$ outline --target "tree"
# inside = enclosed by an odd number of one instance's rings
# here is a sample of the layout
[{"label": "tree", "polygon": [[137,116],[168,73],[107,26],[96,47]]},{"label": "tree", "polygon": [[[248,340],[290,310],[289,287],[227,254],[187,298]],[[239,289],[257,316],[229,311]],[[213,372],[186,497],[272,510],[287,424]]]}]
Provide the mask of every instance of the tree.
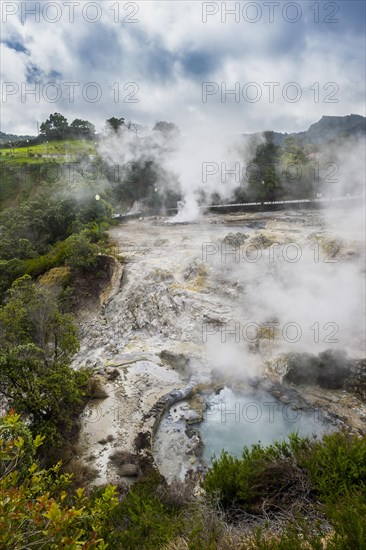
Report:
[{"label": "tree", "polygon": [[280,147],[273,142],[273,132],[265,132],[265,143],[258,145],[254,159],[250,164],[249,177],[249,181],[247,191],[249,200],[266,200],[270,201],[275,200],[281,197],[282,188],[279,170],[279,163]]},{"label": "tree", "polygon": [[60,443],[63,437],[72,427],[72,420],[81,404],[89,375],[88,371],[73,371],[69,365],[72,357],[79,347],[75,328],[71,316],[60,312],[55,296],[49,291],[35,285],[29,276],[26,275],[15,281],[7,294],[6,304],[0,309],[0,328],[3,337],[0,347],[0,392],[5,398],[7,403],[20,413],[25,415],[31,423],[32,430],[44,434],[48,434],[52,443],[56,445]]},{"label": "tree", "polygon": [[137,123],[131,122],[132,121],[125,123],[126,128],[131,132],[137,135],[140,133],[143,128],[143,126]]},{"label": "tree", "polygon": [[82,137],[92,139],[95,137],[95,127],[93,124],[86,120],[79,119],[75,119],[70,125],[71,137]]},{"label": "tree", "polygon": [[[9,260],[0,260],[0,295],[7,290],[13,281],[17,278],[24,274],[25,270],[24,262],[17,258],[13,258]],[[1,246],[1,240],[0,242],[0,248]]]},{"label": "tree", "polygon": [[156,195],[155,189],[155,185],[158,179],[158,171],[156,166],[153,161],[141,159],[136,162],[126,165],[122,173],[122,181],[121,185],[116,186],[115,192],[118,200],[133,201],[145,199],[152,195]]},{"label": "tree", "polygon": [[96,247],[93,245],[83,232],[72,235],[64,242],[64,256],[66,265],[75,269],[86,270],[95,267],[98,259]]},{"label": "tree", "polygon": [[40,134],[50,139],[64,139],[67,135],[67,131],[69,127],[67,120],[61,113],[55,113],[50,115],[50,116],[45,122],[41,124],[40,129]]},{"label": "tree", "polygon": [[314,184],[313,177],[315,174],[314,166],[311,170],[311,164],[305,148],[299,145],[296,141],[294,137],[291,136],[286,139],[281,155],[281,169],[283,182],[283,186],[286,191],[287,198],[308,198],[312,196]]},{"label": "tree", "polygon": [[76,220],[78,211],[82,211],[85,207],[83,200],[79,203],[69,196],[64,196],[55,193],[56,189],[49,186],[40,190],[27,201],[14,208],[10,208],[0,214],[0,232],[2,236],[0,243],[0,258],[5,260],[15,257],[22,259],[45,253],[49,250],[49,246],[67,237],[71,231],[71,226]]},{"label": "tree", "polygon": [[158,131],[165,135],[167,137],[176,136],[180,133],[178,128],[174,123],[170,123],[165,121],[157,121],[153,127],[153,131]]},{"label": "tree", "polygon": [[106,120],[106,127],[107,131],[117,133],[120,128],[125,125],[125,118],[120,118],[112,117]]},{"label": "tree", "polygon": [[76,335],[76,329],[70,316],[60,313],[55,296],[49,290],[36,286],[29,275],[25,275],[15,281],[7,294],[6,304],[0,311],[0,324],[3,334],[3,339],[0,349],[5,350],[22,345],[34,344],[42,353],[45,363],[49,364],[56,360],[62,360],[68,363],[73,355],[78,349],[79,345]]}]

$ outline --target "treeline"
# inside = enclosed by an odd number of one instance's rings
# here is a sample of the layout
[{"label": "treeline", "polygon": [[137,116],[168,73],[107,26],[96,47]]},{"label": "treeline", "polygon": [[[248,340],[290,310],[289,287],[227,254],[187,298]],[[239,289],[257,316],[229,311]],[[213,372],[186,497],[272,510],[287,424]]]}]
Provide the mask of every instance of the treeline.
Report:
[{"label": "treeline", "polygon": [[[14,142],[19,147],[24,147],[28,145],[35,145],[43,142],[47,140],[51,141],[80,139],[91,140],[100,138],[96,131],[94,124],[87,120],[76,118],[70,124],[64,115],[56,112],[50,115],[47,120],[42,122],[39,127],[39,135],[34,138],[30,136],[17,136],[0,132],[0,145],[5,148],[14,147]],[[106,119],[104,127],[104,133],[107,134],[117,132],[121,129],[125,129],[130,131],[136,133],[140,130],[140,125],[130,121],[126,121],[124,117],[113,117]],[[175,124],[164,121],[159,121],[154,125],[154,130],[167,134],[171,134],[179,131]]]},{"label": "treeline", "polygon": [[[39,136],[50,140],[73,139],[95,139],[96,135],[95,126],[89,121],[81,119],[76,119],[69,125],[65,116],[59,113],[55,113],[50,115],[46,121],[41,123],[40,127]],[[128,129],[134,129],[135,125],[131,122],[127,123],[124,118],[111,117],[105,121],[105,128],[106,132],[117,132],[121,127],[125,127]]]},{"label": "treeline", "polygon": [[95,126],[89,121],[80,119],[76,119],[69,125],[66,117],[59,113],[54,113],[44,122],[40,126],[40,136],[50,140],[73,139],[95,139]]},{"label": "treeline", "polygon": [[[276,143],[274,132],[264,132],[264,140],[258,142],[258,135],[250,146],[253,152],[251,160],[241,172],[241,182],[233,192],[232,202],[272,201],[285,199],[312,198],[319,192],[332,192],[338,169],[336,164],[328,161],[320,165],[318,160],[321,156],[319,148],[312,145],[303,145],[293,137],[288,137],[282,146]],[[123,117],[111,117],[105,121],[103,137],[120,132],[121,136],[121,147],[123,148],[123,131],[132,134],[135,140],[134,146],[136,151],[135,161],[119,167],[111,166],[100,158],[96,158],[92,165],[92,169],[96,168],[101,176],[108,179],[115,192],[116,202],[143,201],[147,207],[176,207],[176,201],[180,199],[179,182],[164,185],[164,199],[159,190],[155,192],[156,184],[166,176],[164,169],[159,160],[169,153],[169,148],[180,131],[175,124],[164,121],[157,122],[151,131],[158,133],[160,138],[156,142],[152,151],[150,138],[140,134],[140,124],[126,121]],[[102,139],[100,135],[96,134],[94,125],[87,120],[75,119],[70,125],[65,116],[59,113],[53,113],[41,124],[39,136],[29,144],[34,145],[45,141],[72,140],[81,139],[90,141]],[[220,191],[211,196],[206,196],[202,185],[201,197],[204,204],[221,202]],[[18,146],[28,145],[20,142]],[[171,179],[174,174],[168,174]],[[328,166],[328,172],[324,169]]]}]

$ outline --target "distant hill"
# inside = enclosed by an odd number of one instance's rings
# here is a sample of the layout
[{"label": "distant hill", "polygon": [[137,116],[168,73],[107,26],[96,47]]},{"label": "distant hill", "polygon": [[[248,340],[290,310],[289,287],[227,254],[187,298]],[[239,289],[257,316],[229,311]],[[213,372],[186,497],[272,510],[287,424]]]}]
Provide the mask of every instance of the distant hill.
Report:
[{"label": "distant hill", "polygon": [[[366,136],[366,117],[354,114],[344,116],[324,116],[317,122],[311,125],[306,131],[290,133],[273,132],[274,142],[279,145],[283,145],[285,141],[288,137],[294,137],[299,144],[319,144],[346,137],[357,136]],[[21,135],[7,134],[0,131],[0,145],[5,146],[9,141],[15,143],[25,142],[27,140],[36,140],[40,142],[45,139],[40,136]],[[243,134],[244,137],[253,138],[260,138],[263,132],[259,132],[251,134]]]},{"label": "distant hill", "polygon": [[3,132],[0,131],[0,144],[4,144],[9,142],[20,142],[24,141],[28,139],[31,140],[35,139],[36,136],[25,135],[21,135],[7,134]]},{"label": "distant hill", "polygon": [[[352,114],[344,116],[324,116],[317,122],[311,125],[307,131],[295,133],[285,133],[273,132],[274,142],[279,145],[283,145],[285,141],[288,137],[294,137],[299,144],[312,144],[316,145],[322,143],[326,143],[333,140],[349,137],[366,136],[366,118],[360,115]],[[245,136],[260,136],[261,132],[254,134],[245,134]]]}]

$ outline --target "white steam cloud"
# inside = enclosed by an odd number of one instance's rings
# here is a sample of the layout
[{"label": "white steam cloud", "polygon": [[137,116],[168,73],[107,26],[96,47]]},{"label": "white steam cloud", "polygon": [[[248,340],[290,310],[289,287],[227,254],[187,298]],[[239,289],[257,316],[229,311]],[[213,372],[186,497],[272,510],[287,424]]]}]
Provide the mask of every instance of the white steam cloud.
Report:
[{"label": "white steam cloud", "polygon": [[240,185],[242,170],[245,165],[250,162],[253,152],[240,136],[232,137],[206,135],[202,132],[196,132],[186,136],[175,133],[168,135],[161,132],[144,128],[138,133],[131,132],[124,129],[106,136],[99,145],[99,152],[104,160],[111,165],[117,165],[121,169],[149,161],[154,163],[154,169],[158,171],[157,189],[161,194],[169,190],[180,192],[182,200],[178,207],[178,214],[170,221],[175,222],[186,222],[193,221],[198,218],[202,207],[210,203],[212,195],[217,194],[223,200],[232,198],[234,189]]},{"label": "white steam cloud", "polygon": [[[327,162],[336,164],[337,170],[331,183],[324,176],[321,190],[329,197],[360,195],[360,201],[351,201],[347,204],[333,203],[318,211],[264,214],[264,237],[270,240],[269,245],[258,244],[253,250],[260,251],[257,261],[250,260],[250,253],[241,253],[238,261],[229,246],[222,252],[222,242],[217,241],[213,231],[211,245],[218,245],[218,252],[207,257],[207,265],[216,283],[229,289],[241,288],[230,302],[231,311],[224,329],[228,334],[223,343],[221,330],[209,337],[206,347],[212,369],[226,376],[244,377],[256,375],[263,364],[263,354],[270,359],[280,353],[295,352],[319,353],[328,349],[346,350],[352,357],[365,355],[365,291],[364,280],[365,266],[364,237],[365,213],[362,198],[364,194],[365,152],[363,139],[346,139],[320,149],[321,167]],[[153,161],[158,170],[158,191],[178,190],[182,197],[178,213],[171,222],[186,222],[196,220],[215,192],[223,202],[231,198],[239,183],[235,166],[239,162],[241,168],[253,159],[253,144],[246,144],[242,138],[206,137],[202,131],[190,136],[175,135],[170,139],[160,132],[145,129],[140,135],[125,131],[107,137],[100,145],[100,152],[108,162],[122,164]],[[254,354],[250,331],[245,340],[243,331],[248,323],[260,325],[273,323],[277,335],[273,343],[268,335],[264,340],[261,353]],[[248,235],[248,243],[254,231],[244,225],[236,230]],[[239,337],[235,336],[235,330],[240,332]]]}]

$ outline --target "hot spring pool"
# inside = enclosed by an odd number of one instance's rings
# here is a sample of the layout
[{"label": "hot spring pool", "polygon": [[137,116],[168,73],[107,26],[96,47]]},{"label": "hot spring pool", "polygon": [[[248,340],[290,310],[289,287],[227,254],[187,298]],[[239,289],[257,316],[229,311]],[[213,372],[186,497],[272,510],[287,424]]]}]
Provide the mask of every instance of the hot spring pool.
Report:
[{"label": "hot spring pool", "polygon": [[283,440],[292,432],[297,432],[302,436],[320,435],[331,430],[330,425],[326,424],[317,410],[309,411],[297,409],[295,403],[284,404],[265,391],[256,391],[245,394],[226,387],[216,395],[207,396],[205,400],[207,407],[204,420],[200,426],[200,435],[204,446],[203,457],[206,463],[210,465],[213,455],[219,456],[222,450],[226,450],[230,454],[240,456],[244,445],[249,446],[259,442],[266,446],[276,440]]}]

